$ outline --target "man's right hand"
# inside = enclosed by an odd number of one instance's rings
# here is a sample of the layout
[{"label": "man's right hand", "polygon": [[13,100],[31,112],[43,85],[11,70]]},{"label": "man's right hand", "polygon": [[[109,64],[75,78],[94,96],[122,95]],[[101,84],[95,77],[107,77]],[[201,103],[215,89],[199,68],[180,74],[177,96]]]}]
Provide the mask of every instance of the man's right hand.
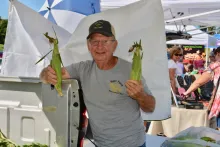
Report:
[{"label": "man's right hand", "polygon": [[[49,65],[48,67],[44,68],[40,75],[40,79],[45,83],[51,84],[54,85],[57,83],[57,76],[55,70]],[[70,76],[66,69],[63,67],[62,70],[62,79],[69,79],[70,77]]]}]

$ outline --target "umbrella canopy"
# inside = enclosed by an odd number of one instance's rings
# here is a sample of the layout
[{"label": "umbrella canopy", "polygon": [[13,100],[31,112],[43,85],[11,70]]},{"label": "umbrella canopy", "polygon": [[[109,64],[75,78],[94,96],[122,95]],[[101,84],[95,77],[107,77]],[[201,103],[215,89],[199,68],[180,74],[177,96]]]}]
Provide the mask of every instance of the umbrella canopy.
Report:
[{"label": "umbrella canopy", "polygon": [[39,11],[39,13],[48,19],[55,24],[56,24],[62,27],[71,33],[74,31],[81,19],[88,15],[100,12],[100,4],[99,0],[54,0],[46,0],[45,2]]}]

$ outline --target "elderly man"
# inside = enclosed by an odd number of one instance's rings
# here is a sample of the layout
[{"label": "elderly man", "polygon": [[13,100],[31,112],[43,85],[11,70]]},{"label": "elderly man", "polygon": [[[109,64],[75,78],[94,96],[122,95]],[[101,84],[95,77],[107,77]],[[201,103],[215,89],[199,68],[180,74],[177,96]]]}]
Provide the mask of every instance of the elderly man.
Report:
[{"label": "elderly man", "polygon": [[[139,81],[129,80],[131,68],[131,63],[124,60],[113,55],[118,43],[115,37],[114,27],[107,21],[103,20],[99,20],[92,24],[89,29],[89,34],[87,38],[87,43],[88,49],[94,59],[91,61],[86,61],[70,65],[62,69],[62,79],[74,78],[81,82],[82,89],[84,93],[84,100],[86,105],[95,142],[98,147],[145,147],[145,130],[140,112],[140,108],[146,112],[153,112],[155,107],[155,100],[147,86],[144,82]],[[40,76],[42,81],[55,85],[57,81],[56,72],[49,66],[42,71]]]}]

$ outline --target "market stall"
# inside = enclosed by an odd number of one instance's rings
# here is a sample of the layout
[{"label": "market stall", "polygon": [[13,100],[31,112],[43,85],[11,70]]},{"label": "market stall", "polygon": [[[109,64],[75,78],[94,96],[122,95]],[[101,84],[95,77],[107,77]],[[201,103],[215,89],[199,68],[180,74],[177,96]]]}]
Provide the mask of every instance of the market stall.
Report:
[{"label": "market stall", "polygon": [[172,137],[176,135],[178,133],[188,128],[193,126],[195,127],[199,127],[203,126],[206,127],[210,127],[214,128],[215,126],[215,121],[212,121],[208,119],[207,109],[196,110],[194,109],[189,109],[172,107],[171,112],[171,118],[161,121],[152,121],[152,122],[148,131],[148,134],[155,135],[159,133],[163,133],[168,137]]},{"label": "market stall", "polygon": [[[217,45],[217,39],[214,37],[202,31],[196,27],[194,26],[181,26],[181,25],[177,27],[178,26],[172,25],[167,25],[164,27],[168,30],[177,31],[183,30],[185,31],[193,37],[189,39],[181,39],[171,40],[166,42],[167,45],[190,45],[198,45],[203,46],[203,50],[198,49],[194,48],[193,50],[191,46],[192,51],[190,52],[193,52],[188,55],[192,56],[191,55],[193,56],[193,54],[196,55],[197,50],[200,50],[200,53],[203,54],[206,67],[209,59],[207,58],[210,56],[205,56],[209,54],[210,50],[211,49],[215,48]],[[185,52],[185,48],[183,48],[184,50]],[[185,54],[184,59],[186,56]],[[190,49],[190,47],[187,48]],[[193,58],[192,60],[194,60]]]}]

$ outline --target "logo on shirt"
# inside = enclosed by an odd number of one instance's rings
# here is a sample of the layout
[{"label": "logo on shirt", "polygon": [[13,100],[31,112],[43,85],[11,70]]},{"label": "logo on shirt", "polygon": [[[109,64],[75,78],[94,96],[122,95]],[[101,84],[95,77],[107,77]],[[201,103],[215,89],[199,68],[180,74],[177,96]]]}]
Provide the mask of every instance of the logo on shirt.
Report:
[{"label": "logo on shirt", "polygon": [[109,84],[109,90],[110,92],[123,95],[123,85],[120,81],[116,80],[111,80]]}]

